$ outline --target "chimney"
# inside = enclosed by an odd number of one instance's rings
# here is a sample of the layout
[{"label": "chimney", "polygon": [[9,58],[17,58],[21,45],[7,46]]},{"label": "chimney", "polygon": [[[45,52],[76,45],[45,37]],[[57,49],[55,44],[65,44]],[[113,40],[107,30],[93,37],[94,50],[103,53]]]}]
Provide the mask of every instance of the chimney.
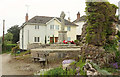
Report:
[{"label": "chimney", "polygon": [[28,20],[28,13],[26,13],[25,21],[27,22]]},{"label": "chimney", "polygon": [[80,19],[80,13],[78,11],[77,15],[77,19]]}]

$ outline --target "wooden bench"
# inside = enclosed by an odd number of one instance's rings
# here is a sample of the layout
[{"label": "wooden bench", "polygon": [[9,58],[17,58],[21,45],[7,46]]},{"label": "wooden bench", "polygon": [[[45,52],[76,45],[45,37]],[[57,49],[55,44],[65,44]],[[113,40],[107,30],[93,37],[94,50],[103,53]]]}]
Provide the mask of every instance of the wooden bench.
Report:
[{"label": "wooden bench", "polygon": [[47,65],[48,61],[47,59],[47,55],[45,54],[36,53],[37,55],[37,57],[33,57],[34,61],[35,62],[39,62],[41,65],[41,62],[43,66]]},{"label": "wooden bench", "polygon": [[37,62],[41,59],[38,57],[33,57],[34,61],[35,62]]}]

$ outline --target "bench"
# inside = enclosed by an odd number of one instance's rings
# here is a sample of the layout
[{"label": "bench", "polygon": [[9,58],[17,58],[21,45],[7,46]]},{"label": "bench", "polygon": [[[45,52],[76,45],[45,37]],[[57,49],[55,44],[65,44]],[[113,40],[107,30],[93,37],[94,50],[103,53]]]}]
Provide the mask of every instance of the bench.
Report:
[{"label": "bench", "polygon": [[45,54],[36,53],[37,55],[37,57],[33,57],[34,61],[35,62],[39,62],[41,65],[41,62],[43,66],[47,65],[48,61],[47,59],[47,55]]}]

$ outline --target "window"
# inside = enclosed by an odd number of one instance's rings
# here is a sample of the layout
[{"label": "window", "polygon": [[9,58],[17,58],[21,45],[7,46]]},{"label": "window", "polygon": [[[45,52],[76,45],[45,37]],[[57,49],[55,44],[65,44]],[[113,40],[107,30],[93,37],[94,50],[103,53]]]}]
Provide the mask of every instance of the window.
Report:
[{"label": "window", "polygon": [[34,37],[34,42],[40,42],[40,38],[38,37]]},{"label": "window", "polygon": [[50,25],[50,29],[54,29],[54,25]]},{"label": "window", "polygon": [[71,37],[68,37],[67,40],[70,41],[71,41]]},{"label": "window", "polygon": [[56,25],[55,28],[57,30],[59,30],[59,25]]},{"label": "window", "polygon": [[39,25],[35,25],[35,29],[39,29]]},{"label": "window", "polygon": [[67,31],[70,31],[71,29],[71,27],[69,25],[67,28]]}]

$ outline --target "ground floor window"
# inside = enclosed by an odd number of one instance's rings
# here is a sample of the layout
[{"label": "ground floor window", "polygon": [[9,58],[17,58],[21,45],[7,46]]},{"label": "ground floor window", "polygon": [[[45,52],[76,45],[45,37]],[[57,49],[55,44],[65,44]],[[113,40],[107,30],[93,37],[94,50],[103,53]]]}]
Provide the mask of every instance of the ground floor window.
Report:
[{"label": "ground floor window", "polygon": [[34,42],[40,42],[40,38],[38,37],[34,37]]},{"label": "ground floor window", "polygon": [[68,37],[67,40],[70,41],[71,41],[71,37]]}]

